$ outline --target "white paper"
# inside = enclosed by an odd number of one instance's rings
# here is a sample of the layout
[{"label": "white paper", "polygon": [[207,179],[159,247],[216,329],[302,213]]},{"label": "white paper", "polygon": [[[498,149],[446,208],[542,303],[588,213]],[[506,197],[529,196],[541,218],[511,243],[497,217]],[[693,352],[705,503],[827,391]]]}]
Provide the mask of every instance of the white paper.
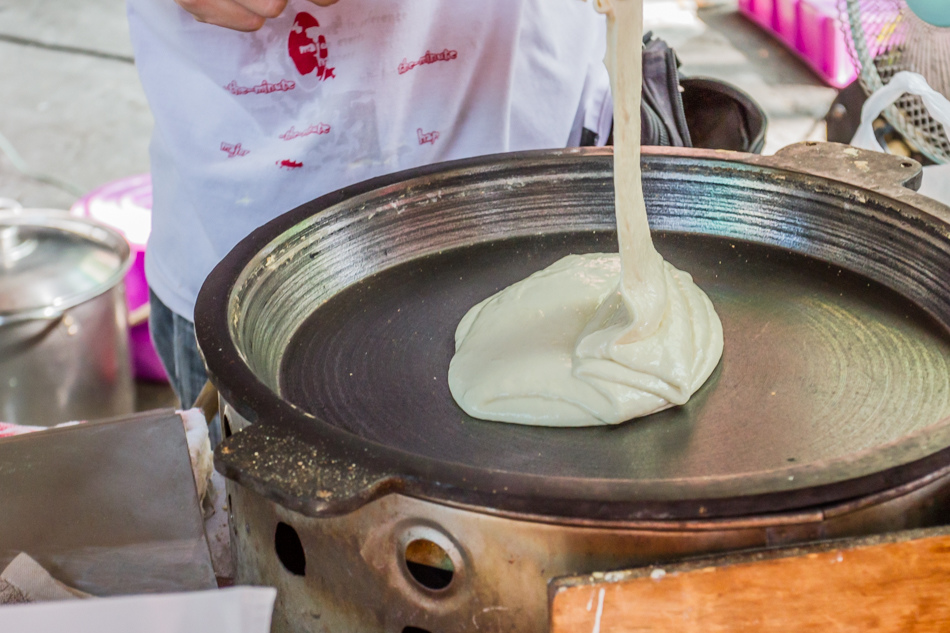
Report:
[{"label": "white paper", "polygon": [[0,579],[16,588],[23,599],[29,603],[87,598],[92,596],[65,585],[54,578],[27,553],[19,553],[0,574]]},{"label": "white paper", "polygon": [[269,633],[276,592],[274,588],[236,587],[227,589],[185,593],[127,596],[97,599],[7,606],[0,608],[0,632],[9,633]]}]

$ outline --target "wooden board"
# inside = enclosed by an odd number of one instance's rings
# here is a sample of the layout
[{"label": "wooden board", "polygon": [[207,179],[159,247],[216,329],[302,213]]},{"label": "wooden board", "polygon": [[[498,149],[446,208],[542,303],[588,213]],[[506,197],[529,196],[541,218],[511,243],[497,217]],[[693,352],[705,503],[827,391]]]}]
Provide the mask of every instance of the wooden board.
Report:
[{"label": "wooden board", "polygon": [[824,633],[917,632],[950,631],[950,529],[943,527],[794,548],[698,560],[692,562],[554,580],[551,586],[551,633],[643,633],[647,632],[706,633],[752,633],[820,631]]}]

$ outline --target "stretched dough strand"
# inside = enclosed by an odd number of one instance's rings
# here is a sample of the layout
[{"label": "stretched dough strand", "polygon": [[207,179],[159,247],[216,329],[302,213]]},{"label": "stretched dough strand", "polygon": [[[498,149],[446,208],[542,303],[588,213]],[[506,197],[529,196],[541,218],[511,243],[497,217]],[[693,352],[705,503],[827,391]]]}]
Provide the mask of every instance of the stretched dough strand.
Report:
[{"label": "stretched dough strand", "polygon": [[583,426],[618,423],[684,403],[708,378],[721,358],[723,347],[722,325],[709,299],[688,275],[663,260],[652,243],[642,189],[640,162],[640,100],[642,85],[642,0],[595,0],[595,8],[608,16],[608,43],[606,59],[614,100],[614,176],[619,254],[571,255],[492,296],[469,310],[456,331],[456,351],[449,368],[449,388],[460,407],[472,417],[514,423],[555,426]]}]

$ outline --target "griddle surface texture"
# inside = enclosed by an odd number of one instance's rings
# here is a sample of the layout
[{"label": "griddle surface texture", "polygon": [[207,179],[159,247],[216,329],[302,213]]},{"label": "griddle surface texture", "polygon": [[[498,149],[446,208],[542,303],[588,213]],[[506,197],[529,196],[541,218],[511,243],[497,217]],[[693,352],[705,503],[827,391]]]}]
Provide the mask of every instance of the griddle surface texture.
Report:
[{"label": "griddle surface texture", "polygon": [[466,415],[453,401],[446,382],[456,326],[467,310],[482,299],[571,253],[616,251],[615,236],[609,232],[551,234],[475,245],[413,260],[369,277],[332,298],[305,321],[286,350],[280,373],[280,395],[319,418],[372,442],[444,461],[504,472],[588,479],[668,480],[775,472],[793,466],[824,463],[875,450],[950,416],[950,338],[945,330],[912,302],[874,282],[835,266],[778,248],[717,237],[675,233],[654,234],[657,248],[671,263],[690,273],[713,301],[724,325],[724,358],[704,387],[684,406],[614,426],[573,429],[532,427],[477,420]]}]

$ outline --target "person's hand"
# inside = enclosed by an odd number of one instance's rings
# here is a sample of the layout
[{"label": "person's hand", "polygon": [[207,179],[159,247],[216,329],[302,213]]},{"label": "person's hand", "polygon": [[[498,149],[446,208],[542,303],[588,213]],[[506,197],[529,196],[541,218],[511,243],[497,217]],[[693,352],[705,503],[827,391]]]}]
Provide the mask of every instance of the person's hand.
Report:
[{"label": "person's hand", "polygon": [[[260,29],[267,19],[279,16],[287,4],[287,0],[175,0],[177,4],[192,15],[200,22],[212,24],[235,30],[248,32]],[[330,6],[339,0],[309,0],[315,4],[321,6]]]}]

